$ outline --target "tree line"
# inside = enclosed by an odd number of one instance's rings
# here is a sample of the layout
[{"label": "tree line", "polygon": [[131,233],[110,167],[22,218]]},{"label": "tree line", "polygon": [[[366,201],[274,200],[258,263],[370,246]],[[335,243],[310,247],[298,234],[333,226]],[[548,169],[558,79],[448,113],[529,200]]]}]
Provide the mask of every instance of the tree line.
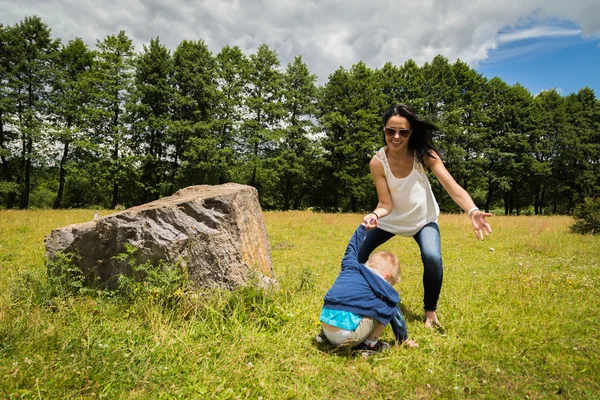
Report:
[{"label": "tree line", "polygon": [[[411,105],[422,117],[439,125],[435,143],[448,169],[482,209],[504,208],[505,213],[569,213],[587,197],[597,197],[600,189],[600,102],[589,87],[564,96],[552,89],[533,95],[521,85],[510,86],[497,77],[488,80],[460,60],[450,64],[441,54],[420,67],[410,59],[400,66],[388,63],[375,71],[360,61],[348,69],[340,67],[320,86],[300,55],[283,67],[276,52],[263,43],[253,54],[245,54],[237,47],[226,46],[214,55],[202,40],[183,40],[172,53],[156,37],[138,53],[124,31],[97,41],[96,48],[91,50],[79,37],[62,44],[39,17],[31,16],[11,26],[0,25],[0,203],[6,208],[51,207],[55,208],[132,206],[170,195],[182,187],[199,184],[244,183],[257,188],[263,209],[314,209],[336,211],[358,211],[371,208],[378,202],[367,163],[383,142],[381,112],[397,102]],[[432,186],[443,211],[452,212],[458,209],[434,178]]]}]

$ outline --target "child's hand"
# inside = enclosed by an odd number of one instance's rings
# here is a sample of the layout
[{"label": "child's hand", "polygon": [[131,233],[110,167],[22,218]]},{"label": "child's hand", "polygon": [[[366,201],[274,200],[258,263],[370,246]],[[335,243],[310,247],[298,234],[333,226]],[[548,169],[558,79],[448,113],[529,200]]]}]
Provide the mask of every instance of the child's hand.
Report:
[{"label": "child's hand", "polygon": [[373,213],[368,213],[370,214],[365,215],[363,219],[363,223],[362,223],[366,228],[367,230],[376,228],[378,225],[378,219],[377,215]]},{"label": "child's hand", "polygon": [[413,348],[415,348],[419,346],[417,342],[409,339],[403,342],[403,346]]}]

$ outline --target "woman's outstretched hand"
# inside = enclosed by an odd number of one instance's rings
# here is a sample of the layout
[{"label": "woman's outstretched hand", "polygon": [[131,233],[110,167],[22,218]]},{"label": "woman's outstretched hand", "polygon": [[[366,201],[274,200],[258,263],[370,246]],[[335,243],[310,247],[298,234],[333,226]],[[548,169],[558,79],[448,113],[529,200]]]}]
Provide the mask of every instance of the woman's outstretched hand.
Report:
[{"label": "woman's outstretched hand", "polygon": [[492,216],[492,214],[483,212],[476,210],[471,215],[471,220],[473,227],[475,231],[475,235],[477,239],[484,240],[484,232],[486,237],[492,232],[491,226],[486,222],[485,218]]}]

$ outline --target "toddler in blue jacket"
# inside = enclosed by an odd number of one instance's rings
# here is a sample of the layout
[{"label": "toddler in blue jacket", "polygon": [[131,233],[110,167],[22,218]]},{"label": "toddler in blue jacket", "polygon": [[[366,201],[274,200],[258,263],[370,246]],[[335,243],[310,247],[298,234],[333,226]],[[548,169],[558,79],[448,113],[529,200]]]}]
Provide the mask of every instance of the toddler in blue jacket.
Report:
[{"label": "toddler in blue jacket", "polygon": [[373,252],[365,264],[359,263],[357,258],[358,250],[366,235],[366,227],[361,224],[356,230],[350,240],[341,263],[341,271],[333,285],[324,297],[324,303],[320,318],[322,326],[322,333],[329,342],[339,348],[350,348],[375,351],[381,351],[390,347],[379,339],[386,325],[393,321],[394,332],[398,340],[410,346],[417,346],[416,342],[408,340],[404,319],[398,305],[401,299],[393,287],[400,279],[400,269],[398,259],[394,254],[386,252]]}]

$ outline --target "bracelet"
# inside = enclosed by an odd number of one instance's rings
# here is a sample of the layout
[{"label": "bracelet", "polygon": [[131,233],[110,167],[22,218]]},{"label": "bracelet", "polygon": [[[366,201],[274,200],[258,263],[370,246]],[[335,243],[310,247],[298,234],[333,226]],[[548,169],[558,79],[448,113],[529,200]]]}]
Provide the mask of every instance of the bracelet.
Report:
[{"label": "bracelet", "polygon": [[379,215],[378,214],[374,212],[370,212],[369,214],[373,214],[377,217],[377,221],[379,219]]},{"label": "bracelet", "polygon": [[478,211],[479,209],[478,207],[474,207],[468,211],[468,216],[471,217],[471,216],[474,211]]}]

